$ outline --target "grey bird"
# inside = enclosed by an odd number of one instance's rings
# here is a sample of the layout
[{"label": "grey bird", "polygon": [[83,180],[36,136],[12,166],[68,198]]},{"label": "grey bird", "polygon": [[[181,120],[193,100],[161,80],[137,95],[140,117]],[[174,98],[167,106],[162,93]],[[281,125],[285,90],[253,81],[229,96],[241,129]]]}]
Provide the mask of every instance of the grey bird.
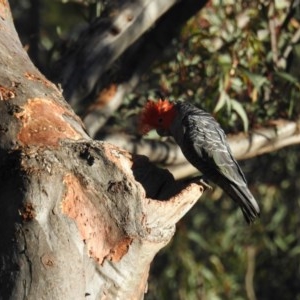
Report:
[{"label": "grey bird", "polygon": [[160,100],[156,102],[150,100],[146,103],[140,118],[140,129],[144,134],[155,128],[160,136],[172,136],[181,149],[187,160],[203,174],[205,179],[211,181],[221,187],[240,207],[247,222],[251,224],[260,213],[259,207],[255,199],[247,186],[247,182],[243,173],[237,162],[233,156],[224,132],[218,122],[208,113],[187,102],[171,102],[167,100]]}]

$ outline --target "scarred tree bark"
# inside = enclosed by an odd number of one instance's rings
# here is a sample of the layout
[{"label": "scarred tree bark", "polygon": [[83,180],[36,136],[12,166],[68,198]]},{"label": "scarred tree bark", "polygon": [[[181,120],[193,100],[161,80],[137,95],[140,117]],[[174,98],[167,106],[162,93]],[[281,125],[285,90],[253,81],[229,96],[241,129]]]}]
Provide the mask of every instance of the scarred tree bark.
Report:
[{"label": "scarred tree bark", "polygon": [[176,222],[192,207],[203,192],[203,187],[196,183],[185,184],[175,181],[171,174],[152,165],[146,157],[133,155],[111,144],[91,140],[85,132],[80,120],[64,100],[60,90],[40,73],[30,61],[19,40],[14,28],[7,1],[0,1],[0,146],[0,174],[1,178],[0,193],[0,299],[142,299],[146,290],[149,267],[156,253],[168,243],[174,233]]}]

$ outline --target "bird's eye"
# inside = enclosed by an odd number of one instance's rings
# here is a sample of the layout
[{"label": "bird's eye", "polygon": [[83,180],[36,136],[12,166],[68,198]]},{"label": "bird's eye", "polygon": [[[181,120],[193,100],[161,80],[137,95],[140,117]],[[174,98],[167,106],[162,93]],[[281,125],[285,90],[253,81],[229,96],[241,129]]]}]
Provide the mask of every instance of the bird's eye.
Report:
[{"label": "bird's eye", "polygon": [[163,118],[159,118],[158,121],[159,125],[160,124],[163,122]]}]

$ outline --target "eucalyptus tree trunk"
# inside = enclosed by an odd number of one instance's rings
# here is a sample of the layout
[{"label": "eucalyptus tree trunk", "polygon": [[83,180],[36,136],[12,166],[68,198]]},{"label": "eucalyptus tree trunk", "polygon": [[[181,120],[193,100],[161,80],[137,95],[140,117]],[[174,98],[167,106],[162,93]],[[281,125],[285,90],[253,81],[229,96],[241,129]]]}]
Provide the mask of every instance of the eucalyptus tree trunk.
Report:
[{"label": "eucalyptus tree trunk", "polygon": [[7,1],[1,1],[0,8],[0,175],[0,299],[142,299],[146,289],[150,264],[157,252],[168,243],[174,233],[176,222],[192,207],[203,192],[203,187],[195,183],[186,184],[175,181],[169,172],[155,167],[144,156],[135,156],[111,144],[92,140],[86,133],[80,120],[65,101],[60,90],[40,73],[32,63],[22,46],[15,30]]}]

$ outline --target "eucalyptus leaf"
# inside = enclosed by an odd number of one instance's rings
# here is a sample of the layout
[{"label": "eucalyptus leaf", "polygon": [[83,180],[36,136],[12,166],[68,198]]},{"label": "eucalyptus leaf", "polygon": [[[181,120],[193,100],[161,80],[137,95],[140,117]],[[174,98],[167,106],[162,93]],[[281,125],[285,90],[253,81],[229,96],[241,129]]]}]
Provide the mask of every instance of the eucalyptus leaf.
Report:
[{"label": "eucalyptus leaf", "polygon": [[231,106],[232,110],[236,112],[242,120],[243,122],[244,131],[246,131],[247,133],[249,126],[249,122],[247,114],[244,108],[241,104],[241,103],[234,99],[231,99],[230,102],[231,102]]},{"label": "eucalyptus leaf", "polygon": [[296,86],[300,89],[300,86],[299,79],[295,78],[295,77],[288,73],[284,72],[280,71],[282,72],[276,72],[275,74],[279,77],[285,80],[290,83],[294,84]]},{"label": "eucalyptus leaf", "polygon": [[218,112],[219,110],[225,106],[228,102],[229,101],[230,101],[229,95],[224,91],[226,90],[222,90],[220,93],[220,94],[216,107],[215,105],[214,113]]},{"label": "eucalyptus leaf", "polygon": [[264,76],[256,73],[253,73],[244,68],[241,68],[242,71],[244,75],[248,76],[247,77],[257,90],[259,91],[263,85],[268,84],[269,84],[269,80]]}]

